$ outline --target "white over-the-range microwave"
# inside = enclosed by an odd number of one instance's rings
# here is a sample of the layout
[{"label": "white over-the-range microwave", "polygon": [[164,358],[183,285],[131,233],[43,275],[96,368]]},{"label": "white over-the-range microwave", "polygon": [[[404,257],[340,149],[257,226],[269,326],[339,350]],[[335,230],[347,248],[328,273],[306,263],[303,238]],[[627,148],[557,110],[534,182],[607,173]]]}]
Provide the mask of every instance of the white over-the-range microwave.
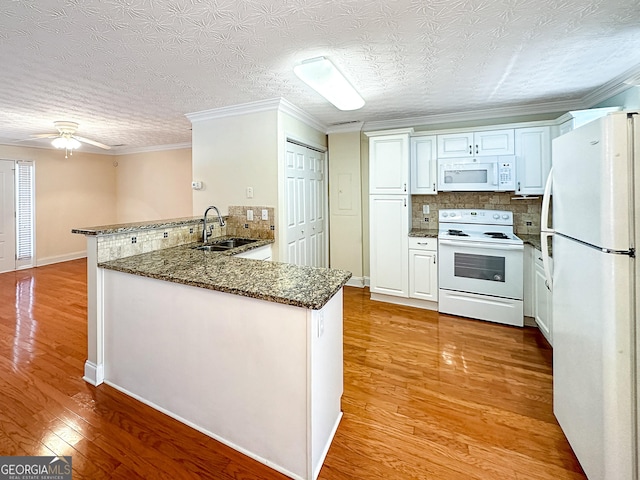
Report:
[{"label": "white over-the-range microwave", "polygon": [[480,157],[438,159],[438,191],[515,191],[515,156],[488,156]]}]

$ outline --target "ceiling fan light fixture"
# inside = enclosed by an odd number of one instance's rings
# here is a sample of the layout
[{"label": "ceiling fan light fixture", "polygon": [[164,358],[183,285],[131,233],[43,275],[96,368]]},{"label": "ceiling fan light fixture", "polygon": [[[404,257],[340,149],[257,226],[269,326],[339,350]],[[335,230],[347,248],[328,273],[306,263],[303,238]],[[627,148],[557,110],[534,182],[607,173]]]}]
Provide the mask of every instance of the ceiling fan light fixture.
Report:
[{"label": "ceiling fan light fixture", "polygon": [[82,144],[74,138],[67,138],[62,136],[56,138],[52,140],[52,144],[55,148],[60,149],[71,150],[79,148]]},{"label": "ceiling fan light fixture", "polygon": [[364,100],[355,89],[333,64],[331,61],[324,57],[318,57],[306,60],[294,67],[294,73],[304,82],[339,109],[345,111],[352,110],[356,110],[364,106],[365,102]]}]

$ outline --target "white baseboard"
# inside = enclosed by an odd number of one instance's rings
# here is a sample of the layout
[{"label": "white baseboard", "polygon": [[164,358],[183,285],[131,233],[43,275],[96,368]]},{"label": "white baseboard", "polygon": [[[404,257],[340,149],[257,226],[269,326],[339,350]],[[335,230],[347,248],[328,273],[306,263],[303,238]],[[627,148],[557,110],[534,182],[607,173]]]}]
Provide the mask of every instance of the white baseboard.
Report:
[{"label": "white baseboard", "polygon": [[88,383],[97,386],[104,382],[104,365],[97,365],[87,360],[85,363],[84,371],[84,375],[83,379]]},{"label": "white baseboard", "polygon": [[360,288],[364,288],[365,284],[365,279],[362,277],[356,277],[352,276],[349,280],[346,285],[349,286]]},{"label": "white baseboard", "polygon": [[366,276],[364,278],[364,286],[366,287],[370,287],[370,277]]},{"label": "white baseboard", "polygon": [[36,259],[35,265],[36,267],[48,265],[78,259],[87,257],[87,253],[85,249],[85,251],[74,252],[72,253],[61,255],[46,257]]}]

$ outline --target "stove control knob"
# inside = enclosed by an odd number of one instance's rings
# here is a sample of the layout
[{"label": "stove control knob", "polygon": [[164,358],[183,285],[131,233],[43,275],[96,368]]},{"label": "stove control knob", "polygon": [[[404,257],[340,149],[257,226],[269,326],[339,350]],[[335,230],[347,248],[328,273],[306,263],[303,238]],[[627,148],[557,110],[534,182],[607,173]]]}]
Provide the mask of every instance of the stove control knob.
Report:
[{"label": "stove control knob", "polygon": [[495,219],[499,219],[500,217],[500,215],[498,214],[494,214],[493,217]]},{"label": "stove control knob", "polygon": [[504,220],[508,220],[509,219],[509,215],[507,214],[503,214],[502,217]]},{"label": "stove control knob", "polygon": [[448,217],[448,213],[447,212],[443,212],[442,215],[444,217]]}]

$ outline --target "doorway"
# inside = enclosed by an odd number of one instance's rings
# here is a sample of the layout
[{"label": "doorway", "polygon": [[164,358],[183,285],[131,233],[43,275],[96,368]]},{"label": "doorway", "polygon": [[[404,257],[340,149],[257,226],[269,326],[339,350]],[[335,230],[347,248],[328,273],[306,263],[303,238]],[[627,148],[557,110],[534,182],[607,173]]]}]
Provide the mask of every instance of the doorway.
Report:
[{"label": "doorway", "polygon": [[286,262],[305,266],[328,267],[328,245],[327,222],[328,201],[326,171],[326,157],[325,153],[307,146],[287,141],[286,146],[285,169],[286,227]]}]

